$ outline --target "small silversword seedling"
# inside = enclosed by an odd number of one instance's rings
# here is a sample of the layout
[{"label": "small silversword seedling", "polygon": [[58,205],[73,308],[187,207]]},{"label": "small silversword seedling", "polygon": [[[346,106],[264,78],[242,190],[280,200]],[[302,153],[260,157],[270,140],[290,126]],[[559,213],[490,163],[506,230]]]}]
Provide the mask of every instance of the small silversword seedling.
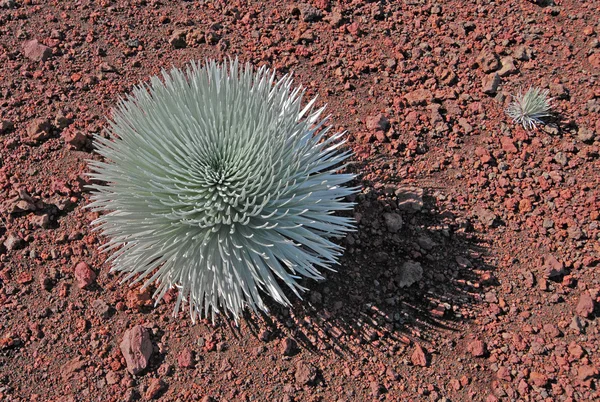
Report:
[{"label": "small silversword seedling", "polygon": [[192,317],[218,313],[221,308],[231,313],[236,320],[245,306],[267,311],[260,292],[285,305],[290,304],[276,279],[285,284],[297,295],[304,289],[297,281],[302,277],[322,279],[319,268],[332,268],[343,248],[330,240],[353,230],[353,218],[334,215],[335,211],[352,209],[353,204],[344,199],[358,190],[344,185],[355,176],[336,173],[351,153],[341,151],[343,133],[329,135],[321,116],[323,109],[313,110],[314,99],[302,108],[302,88],[293,88],[289,75],[275,81],[275,73],[263,67],[255,71],[248,63],[244,68],[236,60],[219,64],[211,60],[204,65],[192,62],[185,70],[173,69],[135,88],[132,94],[119,102],[108,125],[106,138],[97,135],[95,145],[105,161],[91,161],[90,177],[100,184],[93,184],[90,209],[104,213],[93,222],[109,239],[102,249],[113,252],[109,259],[115,271],[127,272],[124,282],[138,275],[133,283],[145,280],[144,287],[155,282],[157,303],[172,286],[179,290],[174,314],[186,300]]},{"label": "small silversword seedling", "polygon": [[513,96],[513,100],[506,110],[507,115],[512,118],[514,122],[521,125],[526,129],[536,128],[536,124],[544,124],[543,118],[551,116],[551,107],[550,103],[552,99],[548,99],[548,90],[542,90],[531,86],[528,91],[523,95],[521,91],[515,96]]}]

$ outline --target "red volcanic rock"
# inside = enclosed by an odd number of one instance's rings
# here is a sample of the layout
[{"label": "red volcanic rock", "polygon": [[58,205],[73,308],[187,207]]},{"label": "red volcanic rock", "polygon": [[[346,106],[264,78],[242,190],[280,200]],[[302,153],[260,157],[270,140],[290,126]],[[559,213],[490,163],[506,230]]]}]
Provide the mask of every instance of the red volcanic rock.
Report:
[{"label": "red volcanic rock", "polygon": [[186,368],[193,368],[194,366],[194,358],[193,351],[188,348],[184,348],[186,349],[182,350],[177,359],[179,367]]},{"label": "red volcanic rock", "polygon": [[428,360],[424,350],[423,349],[419,344],[417,344],[411,356],[411,360],[414,365],[416,366],[427,367],[428,363]]},{"label": "red volcanic rock", "polygon": [[46,140],[50,136],[51,124],[50,119],[41,118],[43,119],[36,119],[30,122],[27,127],[28,141],[35,142]]},{"label": "red volcanic rock", "polygon": [[126,331],[120,344],[120,349],[125,359],[127,365],[127,369],[131,374],[136,375],[148,367],[149,361],[153,351],[153,347],[148,330],[141,325],[137,325]]},{"label": "red volcanic rock", "polygon": [[468,351],[475,357],[483,357],[486,353],[487,351],[485,342],[484,342],[480,340],[475,340],[471,342],[470,342],[467,348]]},{"label": "red volcanic rock", "polygon": [[297,345],[296,341],[292,338],[286,337],[281,343],[281,353],[285,356],[290,356],[296,353],[297,351]]},{"label": "red volcanic rock", "polygon": [[388,119],[382,114],[367,117],[366,121],[366,125],[367,129],[375,131],[381,131],[386,132],[390,127],[390,123]]},{"label": "red volcanic rock", "polygon": [[36,39],[25,42],[23,45],[23,53],[25,57],[34,61],[45,61],[49,59],[52,55],[52,49],[40,43]]},{"label": "red volcanic rock", "polygon": [[145,398],[148,400],[154,399],[158,399],[161,393],[166,389],[167,385],[162,379],[158,378],[152,378],[145,394]]},{"label": "red volcanic rock", "polygon": [[83,262],[79,262],[75,267],[74,272],[75,278],[77,282],[78,287],[82,289],[87,287],[95,281],[96,277],[96,273],[91,269],[87,263]]},{"label": "red volcanic rock", "polygon": [[594,310],[594,301],[588,292],[586,291],[581,294],[578,302],[576,308],[576,313],[580,316],[586,318],[592,314]]},{"label": "red volcanic rock", "polygon": [[429,103],[433,99],[433,95],[430,90],[424,89],[419,89],[414,91],[413,91],[406,94],[405,97],[409,105],[414,106],[419,105],[423,105]]},{"label": "red volcanic rock", "polygon": [[303,362],[304,361],[299,361],[296,365],[296,369],[295,378],[297,383],[302,386],[305,385],[313,385],[318,375],[318,371],[312,364]]}]

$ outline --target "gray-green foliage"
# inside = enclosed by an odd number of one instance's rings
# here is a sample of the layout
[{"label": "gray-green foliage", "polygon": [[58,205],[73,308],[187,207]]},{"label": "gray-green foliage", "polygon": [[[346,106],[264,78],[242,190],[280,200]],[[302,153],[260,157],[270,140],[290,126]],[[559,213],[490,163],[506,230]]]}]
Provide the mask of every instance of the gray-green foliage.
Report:
[{"label": "gray-green foliage", "polygon": [[528,91],[523,95],[521,91],[515,96],[513,96],[513,100],[506,110],[507,115],[512,118],[514,122],[521,125],[526,129],[532,129],[537,127],[535,126],[544,124],[544,118],[551,116],[551,107],[550,103],[551,99],[548,98],[548,90],[543,90],[539,88],[530,87]]},{"label": "gray-green foliage", "polygon": [[184,70],[174,69],[150,80],[149,84],[136,87],[131,95],[119,103],[108,126],[108,138],[96,137],[97,152],[106,160],[91,162],[91,178],[101,183],[93,185],[91,209],[104,213],[94,222],[108,239],[103,250],[110,251],[113,270],[130,273],[123,280],[137,276],[134,282],[157,283],[157,303],[171,286],[180,289],[175,311],[187,300],[191,316],[214,314],[224,307],[237,319],[245,306],[266,311],[260,290],[282,304],[290,303],[275,278],[281,279],[297,296],[302,289],[298,282],[301,277],[322,279],[319,268],[329,268],[336,263],[343,249],[329,239],[353,230],[353,219],[335,215],[334,211],[349,210],[353,205],[344,198],[357,190],[344,186],[354,175],[336,173],[351,152],[340,152],[343,133],[329,135],[321,116],[323,109],[313,110],[314,99],[302,108],[302,89],[293,87],[289,75],[277,81],[274,73],[264,68],[241,67],[236,60],[228,63],[192,63]]}]

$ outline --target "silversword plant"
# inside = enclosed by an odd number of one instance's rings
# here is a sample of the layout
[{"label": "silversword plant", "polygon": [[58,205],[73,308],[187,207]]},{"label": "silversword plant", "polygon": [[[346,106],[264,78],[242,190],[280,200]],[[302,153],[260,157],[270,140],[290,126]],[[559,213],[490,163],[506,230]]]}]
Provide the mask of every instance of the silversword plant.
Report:
[{"label": "silversword plant", "polygon": [[537,124],[544,124],[543,119],[551,116],[551,99],[548,98],[549,91],[534,87],[530,87],[528,91],[523,95],[521,91],[515,96],[513,96],[513,100],[506,110],[507,115],[512,118],[514,122],[521,125],[526,129],[535,129]]},{"label": "silversword plant", "polygon": [[344,186],[355,176],[337,173],[351,153],[341,151],[343,133],[329,135],[321,109],[314,110],[314,99],[302,108],[302,88],[293,88],[290,75],[275,81],[275,73],[263,67],[255,71],[249,64],[242,66],[236,60],[219,64],[209,60],[204,66],[195,62],[183,70],[175,68],[135,88],[114,110],[105,137],[97,136],[94,143],[105,161],[90,161],[93,183],[90,209],[104,213],[93,222],[109,240],[102,249],[113,253],[109,258],[113,270],[128,273],[123,280],[145,281],[144,286],[155,283],[157,303],[171,287],[179,288],[174,314],[187,301],[193,321],[199,315],[214,317],[221,309],[231,312],[236,321],[244,307],[267,311],[261,296],[263,292],[284,305],[290,304],[279,283],[286,284],[297,296],[304,289],[297,281],[303,277],[322,279],[319,269],[330,269],[344,250],[330,239],[354,230],[352,218],[335,215],[334,211],[349,210],[354,205],[345,198],[356,192],[356,188]]}]

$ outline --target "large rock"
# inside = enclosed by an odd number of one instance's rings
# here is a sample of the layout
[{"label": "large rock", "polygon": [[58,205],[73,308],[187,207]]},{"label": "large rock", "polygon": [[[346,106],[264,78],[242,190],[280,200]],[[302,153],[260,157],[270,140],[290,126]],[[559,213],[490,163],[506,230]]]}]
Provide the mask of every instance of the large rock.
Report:
[{"label": "large rock", "polygon": [[433,100],[433,96],[432,92],[426,89],[418,89],[409,93],[404,96],[409,105],[414,106],[428,104]]},{"label": "large rock", "polygon": [[16,2],[13,0],[0,0],[0,8],[5,9],[16,8]]},{"label": "large rock", "polygon": [[153,347],[148,330],[141,325],[137,325],[126,331],[120,346],[121,351],[126,361],[128,371],[132,374],[135,375],[139,373],[148,367],[151,355],[152,355]]},{"label": "large rock", "polygon": [[549,254],[544,257],[544,270],[543,270],[545,278],[555,278],[563,275],[567,272],[564,267],[563,263],[557,260],[557,258],[553,255]]},{"label": "large rock", "polygon": [[416,366],[427,367],[428,363],[427,355],[426,354],[423,348],[418,344],[417,344],[413,353],[411,356],[411,360],[414,365]]},{"label": "large rock", "polygon": [[177,359],[179,367],[184,368],[194,368],[195,363],[194,362],[194,356],[193,351],[189,348],[184,348],[178,356]]},{"label": "large rock", "polygon": [[40,43],[36,39],[25,42],[23,45],[23,53],[25,57],[31,60],[36,61],[45,61],[52,56],[52,49]]},{"label": "large rock", "polygon": [[487,351],[486,344],[482,340],[476,339],[474,340],[468,344],[467,349],[474,357],[484,357]]},{"label": "large rock", "polygon": [[398,287],[408,287],[417,282],[421,280],[423,275],[423,270],[420,262],[408,261],[403,264],[397,277]]},{"label": "large rock", "polygon": [[491,227],[496,223],[497,217],[495,213],[488,209],[480,207],[475,207],[474,212],[480,222],[484,225],[488,227]]},{"label": "large rock", "polygon": [[314,22],[318,21],[322,19],[323,15],[322,11],[312,6],[308,5],[304,5],[300,7],[300,9],[301,15],[304,22]]},{"label": "large rock", "polygon": [[593,142],[593,141],[595,137],[595,132],[591,129],[586,128],[584,127],[580,127],[578,131],[577,137],[580,141],[585,142]]},{"label": "large rock", "polygon": [[482,81],[482,92],[488,95],[495,95],[499,86],[501,82],[501,79],[499,74],[498,73],[494,73],[485,77]]},{"label": "large rock", "polygon": [[162,393],[167,387],[167,385],[160,377],[151,379],[147,390],[145,396],[146,400],[158,399]]},{"label": "large rock", "polygon": [[14,127],[13,123],[11,121],[7,120],[0,120],[0,135],[7,133],[13,129]]},{"label": "large rock", "polygon": [[588,58],[589,63],[595,68],[600,69],[600,53],[592,53]]},{"label": "large rock", "polygon": [[96,277],[96,273],[91,269],[87,263],[83,262],[79,262],[75,267],[74,272],[75,278],[77,282],[78,287],[82,289],[87,287],[95,281]]},{"label": "large rock", "polygon": [[50,120],[46,118],[39,118],[33,120],[28,124],[27,129],[28,140],[31,142],[37,142],[45,140],[49,138],[52,126]]},{"label": "large rock", "polygon": [[399,215],[395,213],[384,213],[383,215],[388,231],[392,233],[396,233],[401,229],[403,225],[403,221],[400,215]]},{"label": "large rock", "polygon": [[13,234],[9,234],[6,239],[3,243],[7,250],[11,251],[12,250],[18,250],[24,248],[26,243],[25,242],[22,238]]},{"label": "large rock", "polygon": [[297,383],[302,386],[307,385],[313,385],[317,378],[318,374],[318,370],[312,364],[303,362],[304,361],[299,361],[296,365],[296,369],[295,378]]},{"label": "large rock", "polygon": [[90,139],[84,133],[80,131],[75,129],[70,129],[68,128],[62,132],[61,136],[64,140],[69,146],[71,148],[77,150],[82,150],[87,147],[90,143]]},{"label": "large rock", "polygon": [[382,114],[379,114],[367,117],[365,122],[368,130],[379,131],[387,131],[390,127],[390,123],[386,116]]},{"label": "large rock", "polygon": [[398,207],[400,210],[411,213],[419,212],[423,207],[423,194],[424,192],[422,188],[412,187],[401,187],[396,189],[395,194],[397,199]]},{"label": "large rock", "polygon": [[497,55],[493,52],[485,49],[480,52],[477,58],[477,62],[484,73],[490,73],[496,71],[500,66],[500,62]]},{"label": "large rock", "polygon": [[579,299],[578,303],[576,307],[576,312],[580,317],[588,318],[593,313],[594,309],[594,301],[588,292],[584,291],[581,295]]},{"label": "large rock", "polygon": [[281,345],[281,351],[284,356],[291,356],[297,353],[297,344],[296,342],[293,338],[287,337],[282,340]]},{"label": "large rock", "polygon": [[523,45],[518,47],[517,47],[513,53],[514,58],[515,58],[522,61],[527,61],[531,59],[533,55],[533,53],[532,49]]},{"label": "large rock", "polygon": [[505,77],[515,73],[517,72],[517,69],[514,64],[514,60],[512,56],[508,56],[503,58],[502,57],[501,65],[502,63],[502,68],[498,71],[498,75],[501,77]]},{"label": "large rock", "polygon": [[169,39],[169,43],[173,48],[178,49],[184,48],[187,46],[186,37],[188,31],[184,29],[178,29],[180,30],[175,30]]}]

